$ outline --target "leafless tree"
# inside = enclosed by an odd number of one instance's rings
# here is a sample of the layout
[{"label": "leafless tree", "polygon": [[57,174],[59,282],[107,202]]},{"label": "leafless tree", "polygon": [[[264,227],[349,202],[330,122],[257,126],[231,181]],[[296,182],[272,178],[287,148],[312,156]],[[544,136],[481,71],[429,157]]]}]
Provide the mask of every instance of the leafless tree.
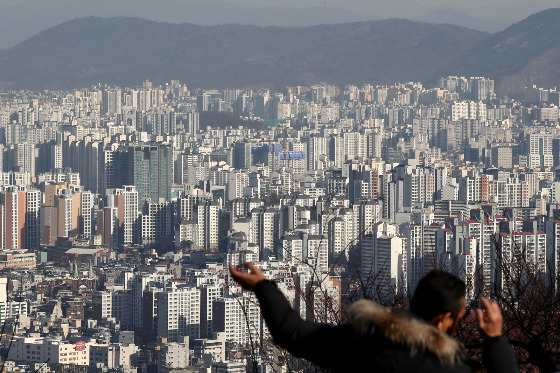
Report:
[{"label": "leafless tree", "polygon": [[[511,250],[500,245],[498,241],[494,239],[493,281],[489,289],[488,296],[498,303],[502,310],[504,321],[504,334],[509,340],[512,346],[521,370],[527,372],[555,372],[560,370],[560,299],[558,289],[558,274],[550,270],[551,266],[546,270],[528,253],[527,248],[513,243]],[[472,355],[477,357],[481,356],[483,341],[477,330],[474,320],[474,312],[471,312],[458,330],[458,336],[465,344],[467,349]],[[471,308],[477,307],[475,303]]]}]

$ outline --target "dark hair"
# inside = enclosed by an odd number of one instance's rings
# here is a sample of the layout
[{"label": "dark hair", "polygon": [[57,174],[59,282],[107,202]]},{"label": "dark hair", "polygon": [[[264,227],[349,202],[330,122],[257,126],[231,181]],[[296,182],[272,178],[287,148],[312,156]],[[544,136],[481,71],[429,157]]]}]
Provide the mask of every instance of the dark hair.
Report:
[{"label": "dark hair", "polygon": [[457,277],[449,273],[439,270],[435,270],[430,272],[420,280],[411,301],[410,310],[415,314],[426,321],[430,322],[436,316],[443,313],[451,312],[452,316],[456,317],[462,308],[462,299],[465,295],[465,283]]}]

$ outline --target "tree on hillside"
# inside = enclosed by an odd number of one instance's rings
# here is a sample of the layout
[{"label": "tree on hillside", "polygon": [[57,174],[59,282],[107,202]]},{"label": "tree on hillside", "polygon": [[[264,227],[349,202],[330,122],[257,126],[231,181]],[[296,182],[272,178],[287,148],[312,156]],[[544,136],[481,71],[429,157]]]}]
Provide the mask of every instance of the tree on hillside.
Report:
[{"label": "tree on hillside", "polygon": [[[494,279],[488,296],[499,304],[502,311],[504,322],[504,335],[509,339],[512,346],[521,370],[527,372],[552,372],[560,370],[560,299],[558,291],[558,274],[551,270],[550,263],[546,266],[539,262],[531,250],[519,244],[513,244],[510,250],[505,246],[494,239]],[[458,333],[458,338],[464,342],[467,349],[474,357],[481,357],[482,349],[484,341],[476,329],[476,322],[472,311],[461,324]],[[477,308],[477,304],[472,304],[470,309]]]}]

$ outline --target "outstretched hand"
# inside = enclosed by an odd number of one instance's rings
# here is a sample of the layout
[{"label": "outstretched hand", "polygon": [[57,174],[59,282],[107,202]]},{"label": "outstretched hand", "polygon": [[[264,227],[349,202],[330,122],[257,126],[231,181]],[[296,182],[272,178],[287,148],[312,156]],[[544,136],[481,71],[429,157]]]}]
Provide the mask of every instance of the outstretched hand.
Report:
[{"label": "outstretched hand", "polygon": [[485,310],[484,312],[480,308],[476,310],[477,322],[479,328],[482,333],[487,337],[493,337],[500,336],[502,333],[503,319],[501,311],[497,303],[491,301],[487,299],[482,297],[481,301]]},{"label": "outstretched hand", "polygon": [[266,279],[262,271],[258,268],[252,264],[248,262],[244,262],[243,266],[249,270],[249,272],[245,272],[240,266],[235,266],[229,265],[229,269],[233,279],[245,290],[253,290],[257,283],[265,279]]}]

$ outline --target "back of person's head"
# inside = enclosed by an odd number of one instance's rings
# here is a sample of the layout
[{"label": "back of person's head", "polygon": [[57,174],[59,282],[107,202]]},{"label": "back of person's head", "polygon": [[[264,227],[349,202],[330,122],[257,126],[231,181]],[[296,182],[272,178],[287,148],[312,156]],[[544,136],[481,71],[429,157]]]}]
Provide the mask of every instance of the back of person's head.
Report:
[{"label": "back of person's head", "polygon": [[465,283],[457,277],[449,273],[438,270],[434,270],[429,273],[420,280],[411,301],[410,309],[413,313],[426,321],[430,322],[435,317],[443,313],[451,312],[453,317],[457,316],[463,306],[462,299],[465,295]]}]

